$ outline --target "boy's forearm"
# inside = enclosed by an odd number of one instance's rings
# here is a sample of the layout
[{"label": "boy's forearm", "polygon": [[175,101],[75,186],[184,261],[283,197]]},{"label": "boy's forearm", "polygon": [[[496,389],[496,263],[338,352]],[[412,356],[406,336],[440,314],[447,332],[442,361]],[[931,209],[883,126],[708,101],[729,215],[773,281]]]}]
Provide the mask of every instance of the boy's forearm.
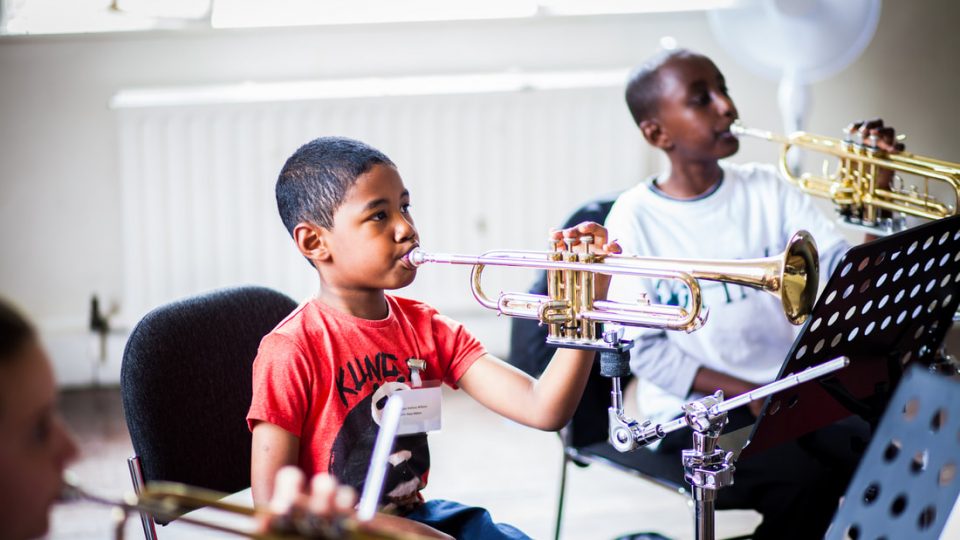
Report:
[{"label": "boy's forearm", "polygon": [[718,390],[723,390],[725,398],[730,398],[753,390],[757,386],[743,380],[702,366],[698,371],[693,382],[692,391],[710,395]]},{"label": "boy's forearm", "polygon": [[299,454],[298,438],[275,425],[265,422],[260,422],[254,428],[252,438],[251,467],[251,488],[255,506],[266,504],[272,496],[276,472],[286,465],[297,465]]},{"label": "boy's forearm", "polygon": [[521,424],[541,430],[554,431],[563,427],[572,415],[584,389],[594,354],[583,351],[561,350],[556,353],[539,380],[489,354],[484,355],[472,364],[456,383],[462,389],[490,410]]},{"label": "boy's forearm", "polygon": [[538,428],[550,431],[555,431],[563,428],[573,415],[582,396],[595,356],[595,352],[576,349],[568,349],[558,348],[552,359],[534,387],[535,399],[537,406]]}]

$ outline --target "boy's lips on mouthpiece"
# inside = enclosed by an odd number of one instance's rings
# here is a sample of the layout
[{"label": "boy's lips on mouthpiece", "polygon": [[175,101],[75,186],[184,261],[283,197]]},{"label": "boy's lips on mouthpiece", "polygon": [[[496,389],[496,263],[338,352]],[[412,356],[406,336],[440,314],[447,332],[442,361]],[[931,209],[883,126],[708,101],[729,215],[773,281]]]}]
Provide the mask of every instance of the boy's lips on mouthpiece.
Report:
[{"label": "boy's lips on mouthpiece", "polygon": [[412,253],[420,247],[416,244],[400,258],[403,264],[408,267],[412,269],[417,268],[410,259]]}]

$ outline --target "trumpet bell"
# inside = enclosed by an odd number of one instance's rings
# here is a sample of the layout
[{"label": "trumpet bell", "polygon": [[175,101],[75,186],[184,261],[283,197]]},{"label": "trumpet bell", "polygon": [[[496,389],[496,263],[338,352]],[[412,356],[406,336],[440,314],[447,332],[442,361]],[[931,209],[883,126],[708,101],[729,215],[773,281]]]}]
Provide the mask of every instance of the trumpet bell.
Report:
[{"label": "trumpet bell", "polygon": [[780,296],[785,315],[792,324],[798,325],[804,322],[812,311],[817,295],[819,284],[819,257],[815,243],[809,233],[805,231],[799,231],[791,239],[784,253],[782,261],[781,288]]}]

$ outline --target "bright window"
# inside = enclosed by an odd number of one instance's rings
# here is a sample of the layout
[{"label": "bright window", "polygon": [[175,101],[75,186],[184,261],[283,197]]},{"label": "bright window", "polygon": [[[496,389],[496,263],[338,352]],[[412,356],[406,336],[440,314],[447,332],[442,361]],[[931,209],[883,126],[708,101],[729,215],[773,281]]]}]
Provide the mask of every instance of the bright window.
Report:
[{"label": "bright window", "polygon": [[129,31],[158,29],[267,27],[315,25],[359,24],[542,17],[699,10],[733,7],[760,0],[0,0],[0,35],[51,34]]}]

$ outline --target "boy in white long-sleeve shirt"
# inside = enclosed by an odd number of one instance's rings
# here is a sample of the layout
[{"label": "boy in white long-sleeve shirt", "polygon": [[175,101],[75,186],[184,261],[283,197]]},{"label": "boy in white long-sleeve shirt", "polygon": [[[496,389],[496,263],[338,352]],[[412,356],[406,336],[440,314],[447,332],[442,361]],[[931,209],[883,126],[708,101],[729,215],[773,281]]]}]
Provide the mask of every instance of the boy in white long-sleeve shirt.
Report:
[{"label": "boy in white long-sleeve shirt", "polygon": [[[657,257],[730,260],[762,257],[781,253],[795,230],[810,230],[821,252],[821,274],[828,277],[849,245],[804,194],[782,181],[772,165],[738,165],[721,161],[737,152],[740,143],[729,131],[738,114],[721,73],[709,58],[683,49],[660,54],[633,72],[626,90],[627,105],[646,141],[666,153],[671,169],[624,192],[612,207],[605,223],[612,236],[617,238],[625,253]],[[721,388],[729,398],[774,380],[799,329],[788,324],[778,300],[763,292],[728,284],[703,281],[703,303],[711,312],[706,326],[691,334],[648,329],[635,331],[636,346],[631,353],[631,368],[640,380],[639,399],[644,416],[664,421],[679,414],[681,404]],[[848,448],[821,450],[814,441],[801,440],[737,465],[736,484],[720,491],[719,508],[754,508],[765,515],[753,538],[817,538],[823,535],[856,462]],[[613,279],[609,298],[630,301],[645,292],[654,302],[681,305],[688,303],[686,288],[672,281]],[[896,152],[893,129],[875,120],[857,127],[880,138],[881,148]],[[689,433],[677,432],[662,442],[659,451],[677,453],[689,445]],[[763,402],[756,401],[748,410],[733,411],[731,423],[750,424]]]}]

